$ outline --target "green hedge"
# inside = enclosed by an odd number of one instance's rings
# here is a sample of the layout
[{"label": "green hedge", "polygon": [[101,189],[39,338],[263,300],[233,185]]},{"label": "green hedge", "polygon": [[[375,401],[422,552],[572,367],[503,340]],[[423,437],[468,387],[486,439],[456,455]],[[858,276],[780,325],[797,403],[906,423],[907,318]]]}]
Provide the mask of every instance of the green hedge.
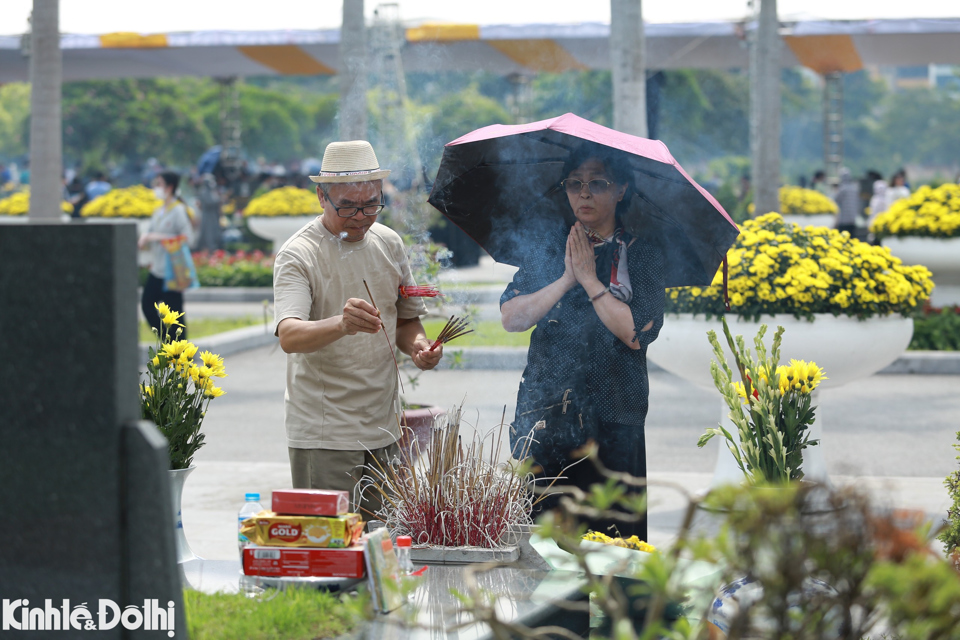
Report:
[{"label": "green hedge", "polygon": [[913,337],[908,348],[914,350],[960,351],[960,307],[931,308],[926,309],[923,314],[915,319]]}]

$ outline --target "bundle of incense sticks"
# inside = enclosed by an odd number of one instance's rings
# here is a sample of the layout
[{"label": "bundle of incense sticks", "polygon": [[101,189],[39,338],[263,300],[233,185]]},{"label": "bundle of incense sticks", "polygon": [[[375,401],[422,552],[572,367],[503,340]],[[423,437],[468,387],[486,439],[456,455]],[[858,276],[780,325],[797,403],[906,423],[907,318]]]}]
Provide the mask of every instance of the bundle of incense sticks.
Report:
[{"label": "bundle of incense sticks", "polygon": [[473,331],[472,329],[467,329],[469,323],[468,319],[451,316],[441,331],[438,337],[429,350],[432,351],[441,344],[444,344]]},{"label": "bundle of incense sticks", "polygon": [[419,297],[433,297],[442,296],[442,295],[437,287],[430,285],[415,285],[413,286],[400,286],[398,289],[399,294],[402,298]]}]

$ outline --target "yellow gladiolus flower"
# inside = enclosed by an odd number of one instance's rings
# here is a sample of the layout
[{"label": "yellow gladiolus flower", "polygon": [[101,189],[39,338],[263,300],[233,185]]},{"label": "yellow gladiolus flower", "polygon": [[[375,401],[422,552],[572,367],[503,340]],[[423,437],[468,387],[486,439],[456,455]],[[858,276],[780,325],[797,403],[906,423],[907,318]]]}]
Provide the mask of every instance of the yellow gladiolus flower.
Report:
[{"label": "yellow gladiolus flower", "polygon": [[825,379],[830,379],[823,375],[823,370],[813,362],[791,359],[789,366],[783,364],[776,369],[779,377],[779,389],[783,395],[791,390],[806,394],[810,393]]}]

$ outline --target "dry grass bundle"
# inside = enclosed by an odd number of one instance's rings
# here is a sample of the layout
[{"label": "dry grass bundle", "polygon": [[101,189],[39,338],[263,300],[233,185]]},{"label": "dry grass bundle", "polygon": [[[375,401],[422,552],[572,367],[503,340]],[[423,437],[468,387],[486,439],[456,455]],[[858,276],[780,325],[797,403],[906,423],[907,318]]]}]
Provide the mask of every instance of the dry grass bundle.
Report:
[{"label": "dry grass bundle", "polygon": [[386,467],[367,468],[360,492],[372,491],[384,506],[376,515],[396,535],[410,535],[417,546],[434,546],[500,548],[515,543],[517,525],[531,524],[532,493],[529,488],[530,476],[517,471],[510,463],[497,461],[502,429],[483,437],[477,434],[465,449],[460,434],[462,407],[455,407],[449,414],[435,418],[429,443],[422,454],[418,440],[416,457],[401,451],[401,457]]}]

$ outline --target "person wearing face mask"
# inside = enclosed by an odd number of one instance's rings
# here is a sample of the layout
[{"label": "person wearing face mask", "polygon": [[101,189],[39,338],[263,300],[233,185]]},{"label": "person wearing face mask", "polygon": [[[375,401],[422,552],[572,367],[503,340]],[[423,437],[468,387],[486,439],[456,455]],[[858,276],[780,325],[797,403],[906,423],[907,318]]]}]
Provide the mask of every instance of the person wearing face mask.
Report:
[{"label": "person wearing face mask", "polygon": [[[154,195],[163,203],[152,215],[147,231],[139,238],[138,248],[150,250],[150,262],[148,279],[144,286],[141,301],[141,309],[146,319],[151,326],[159,331],[161,323],[155,305],[161,302],[166,303],[173,311],[184,312],[183,295],[182,291],[165,290],[165,282],[168,254],[161,241],[184,235],[189,242],[192,235],[192,225],[185,206],[178,198],[179,174],[172,172],[163,172],[154,179],[153,186]],[[184,325],[180,337],[185,340],[187,333],[185,317],[179,320]]]}]

